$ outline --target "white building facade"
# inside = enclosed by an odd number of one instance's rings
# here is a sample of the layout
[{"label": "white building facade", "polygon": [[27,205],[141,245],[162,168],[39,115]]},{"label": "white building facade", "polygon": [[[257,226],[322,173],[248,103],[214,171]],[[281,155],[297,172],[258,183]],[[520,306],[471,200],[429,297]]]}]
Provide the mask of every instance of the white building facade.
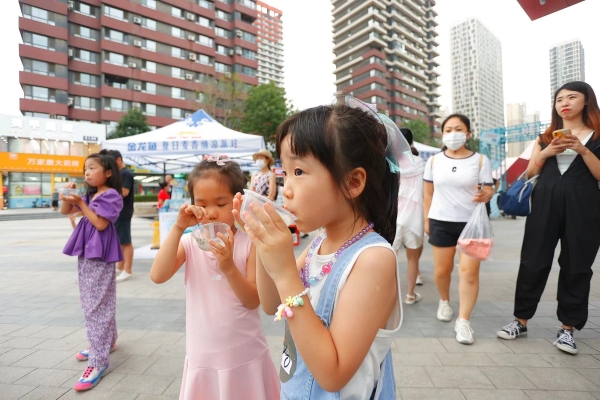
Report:
[{"label": "white building facade", "polygon": [[570,41],[560,43],[552,47],[549,51],[550,73],[551,99],[553,101],[555,91],[560,87],[566,83],[574,81],[585,81],[585,66],[584,49],[579,39],[575,39]]}]

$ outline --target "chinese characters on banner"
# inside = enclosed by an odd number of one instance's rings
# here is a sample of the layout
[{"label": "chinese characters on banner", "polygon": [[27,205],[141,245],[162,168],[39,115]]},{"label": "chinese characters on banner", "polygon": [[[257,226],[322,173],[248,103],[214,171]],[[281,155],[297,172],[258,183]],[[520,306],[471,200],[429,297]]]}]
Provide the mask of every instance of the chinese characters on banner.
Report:
[{"label": "chinese characters on banner", "polygon": [[83,168],[85,157],[69,156],[61,156],[37,154],[15,153],[0,153],[0,170],[23,172],[41,172],[70,173],[83,174]]},{"label": "chinese characters on banner", "polygon": [[172,151],[199,151],[206,150],[229,149],[237,148],[237,139],[233,139],[231,140],[193,140],[173,141],[151,142],[128,143],[127,150],[131,152]]}]

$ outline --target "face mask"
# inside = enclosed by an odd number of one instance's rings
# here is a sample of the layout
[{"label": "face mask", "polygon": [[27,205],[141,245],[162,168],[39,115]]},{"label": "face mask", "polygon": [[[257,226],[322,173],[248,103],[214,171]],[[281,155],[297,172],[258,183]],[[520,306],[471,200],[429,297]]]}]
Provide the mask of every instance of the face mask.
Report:
[{"label": "face mask", "polygon": [[258,160],[256,160],[255,163],[256,167],[258,167],[260,169],[264,168],[266,164],[264,160],[260,159]]},{"label": "face mask", "polygon": [[460,132],[450,132],[448,133],[444,133],[442,137],[442,141],[445,146],[449,149],[455,151],[461,148],[466,142],[466,133]]}]

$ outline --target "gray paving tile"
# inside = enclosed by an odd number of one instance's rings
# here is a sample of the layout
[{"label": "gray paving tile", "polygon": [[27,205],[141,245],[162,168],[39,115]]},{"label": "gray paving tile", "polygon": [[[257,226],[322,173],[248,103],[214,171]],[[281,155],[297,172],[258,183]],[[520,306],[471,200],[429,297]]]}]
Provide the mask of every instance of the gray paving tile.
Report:
[{"label": "gray paving tile", "polygon": [[50,350],[68,350],[74,353],[77,351],[82,350],[88,347],[88,343],[87,340],[81,340],[76,337],[68,338],[67,337],[60,339],[41,339],[44,341],[33,347],[37,349]]},{"label": "gray paving tile", "polygon": [[173,381],[165,391],[162,395],[179,395],[181,388],[182,381],[182,377],[178,377]]},{"label": "gray paving tile", "polygon": [[81,373],[73,373],[73,371],[53,369],[38,368],[40,369],[36,369],[20,379],[14,382],[14,384],[21,385],[30,385],[35,386],[39,385],[44,386],[59,387],[69,380],[73,380],[73,384],[78,379]]},{"label": "gray paving tile", "polygon": [[153,331],[145,335],[138,340],[137,343],[142,344],[156,344],[173,343],[179,340],[184,337],[184,333],[178,332],[161,332]]},{"label": "gray paving tile", "polygon": [[37,351],[36,349],[11,349],[11,350],[0,355],[0,365],[11,365],[16,362],[24,358]]},{"label": "gray paving tile", "polygon": [[118,392],[93,390],[85,392],[84,394],[77,392],[71,389],[59,399],[61,400],[70,400],[77,399],[81,400],[84,396],[86,400],[134,400],[140,394],[138,393]]},{"label": "gray paving tile", "polygon": [[438,357],[436,353],[394,353],[392,358],[393,358],[394,367],[399,366],[442,366],[442,364]]},{"label": "gray paving tile", "polygon": [[435,387],[454,388],[487,388],[492,389],[494,386],[481,371],[478,367],[444,367],[428,366],[424,367]]},{"label": "gray paving tile", "polygon": [[178,357],[159,357],[144,373],[144,375],[155,375],[164,376],[181,377],[183,374],[184,358]]},{"label": "gray paving tile", "polygon": [[596,386],[600,387],[600,370],[598,369],[577,369],[576,371],[578,372],[592,382],[596,384]]},{"label": "gray paving tile", "polygon": [[480,367],[480,369],[493,384],[497,389],[536,389],[537,387],[531,382],[515,367]]},{"label": "gray paving tile", "polygon": [[549,363],[554,367],[581,368],[600,368],[600,360],[595,358],[590,355],[580,354],[574,356],[563,352],[553,354],[540,354],[540,357]]},{"label": "gray paving tile", "polygon": [[98,385],[93,389],[95,390],[104,391],[108,391],[114,388],[114,386],[127,376],[126,374],[121,374],[110,372],[103,377]]},{"label": "gray paving tile", "polygon": [[447,351],[437,338],[394,338],[395,347],[396,348],[392,347],[392,351],[397,351],[401,353],[443,353]]},{"label": "gray paving tile", "polygon": [[128,342],[122,343],[124,342],[117,341],[118,351],[128,354],[133,355],[159,355],[154,353],[162,346],[158,343],[147,344],[143,344]]},{"label": "gray paving tile", "polygon": [[[185,337],[173,344],[167,343],[159,345],[154,352],[151,353],[152,355],[157,356],[164,356],[185,357],[186,351]],[[273,349],[276,349],[278,353],[281,353],[283,347],[282,344],[282,338],[276,337],[273,341]],[[149,347],[148,349],[156,345],[143,345]]]},{"label": "gray paving tile", "polygon": [[465,345],[458,343],[455,339],[443,338],[438,339],[449,353],[513,353],[500,339],[482,338],[476,338],[473,345]]},{"label": "gray paving tile", "polygon": [[52,339],[60,339],[78,330],[78,328],[71,326],[50,326],[28,336],[32,337]]},{"label": "gray paving tile", "polygon": [[12,336],[25,337],[40,331],[41,330],[47,328],[47,326],[43,325],[28,325],[23,328],[12,332],[8,334],[8,336]]},{"label": "gray paving tile", "polygon": [[411,387],[415,388],[430,387],[434,387],[434,386],[427,373],[423,367],[415,366],[394,366],[394,373],[396,381],[396,386],[400,388]]},{"label": "gray paving tile", "polygon": [[0,366],[0,383],[7,384],[12,383],[16,381],[29,373],[35,369],[29,368],[6,366]]},{"label": "gray paving tile", "polygon": [[32,309],[27,307],[11,307],[0,312],[0,315],[5,316],[20,316],[29,312],[33,310]]},{"label": "gray paving tile", "polygon": [[461,391],[467,400],[526,400],[530,398],[521,390],[502,390],[494,389],[496,390],[486,389],[461,389]]},{"label": "gray paving tile", "polygon": [[551,365],[543,359],[537,354],[495,354],[491,353],[487,355],[494,361],[497,366],[507,367],[505,366],[520,367],[551,367]]},{"label": "gray paving tile", "polygon": [[596,350],[599,354],[600,352],[600,339],[581,339],[581,343],[582,342]]},{"label": "gray paving tile", "polygon": [[43,342],[48,339],[43,338],[21,337],[14,337],[9,340],[2,343],[3,347],[20,348],[32,348]]},{"label": "gray paving tile", "polygon": [[111,392],[129,392],[134,393],[157,394],[162,394],[169,386],[173,382],[175,378],[171,377],[138,375],[129,375],[114,386]]},{"label": "gray paving tile", "polygon": [[11,365],[18,366],[40,368],[51,368],[68,358],[73,356],[73,353],[69,351],[38,350],[37,350],[32,354],[21,359],[13,364]]},{"label": "gray paving tile", "polygon": [[444,366],[496,366],[492,359],[487,355],[483,353],[465,353],[461,354],[453,353],[440,353],[436,355]]},{"label": "gray paving tile", "polygon": [[123,374],[133,374],[140,375],[144,373],[152,364],[158,360],[158,357],[153,356],[149,356],[131,355],[120,365],[113,371]]},{"label": "gray paving tile", "polygon": [[28,393],[35,389],[35,386],[0,384],[0,392],[2,395],[2,400],[15,400],[19,399]]},{"label": "gray paving tile", "polygon": [[599,387],[595,385],[575,370],[564,368],[538,368],[520,367],[517,369],[539,388],[545,390],[555,390],[559,391],[563,390],[584,391],[596,391],[600,389]]},{"label": "gray paving tile", "polygon": [[448,389],[426,388],[399,388],[396,392],[400,394],[402,400],[441,400],[439,399],[448,400],[465,400],[465,398],[459,389]]},{"label": "gray paving tile", "polygon": [[0,323],[0,336],[4,336],[9,334],[12,332],[16,331],[25,327],[26,325],[21,324],[5,323]]},{"label": "gray paving tile", "polygon": [[588,392],[566,391],[555,391],[533,390],[524,390],[525,394],[532,400],[595,400],[595,398],[592,394]]},{"label": "gray paving tile", "polygon": [[44,400],[59,399],[63,395],[70,389],[66,388],[62,388],[43,386],[39,386],[24,396],[19,399],[22,400],[35,400],[46,399]]}]

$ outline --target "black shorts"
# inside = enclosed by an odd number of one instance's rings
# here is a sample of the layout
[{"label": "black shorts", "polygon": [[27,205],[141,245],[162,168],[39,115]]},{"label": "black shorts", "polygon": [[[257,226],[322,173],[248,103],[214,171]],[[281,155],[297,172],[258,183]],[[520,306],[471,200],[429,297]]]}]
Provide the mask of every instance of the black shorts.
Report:
[{"label": "black shorts", "polygon": [[429,242],[432,246],[441,247],[452,247],[456,246],[459,238],[467,222],[453,222],[441,221],[433,219],[429,219]]},{"label": "black shorts", "polygon": [[57,208],[59,204],[58,200],[52,200],[52,207],[53,207]]},{"label": "black shorts", "polygon": [[116,221],[115,226],[119,240],[121,245],[127,245],[132,243],[131,238],[131,219],[120,220],[120,219]]}]

